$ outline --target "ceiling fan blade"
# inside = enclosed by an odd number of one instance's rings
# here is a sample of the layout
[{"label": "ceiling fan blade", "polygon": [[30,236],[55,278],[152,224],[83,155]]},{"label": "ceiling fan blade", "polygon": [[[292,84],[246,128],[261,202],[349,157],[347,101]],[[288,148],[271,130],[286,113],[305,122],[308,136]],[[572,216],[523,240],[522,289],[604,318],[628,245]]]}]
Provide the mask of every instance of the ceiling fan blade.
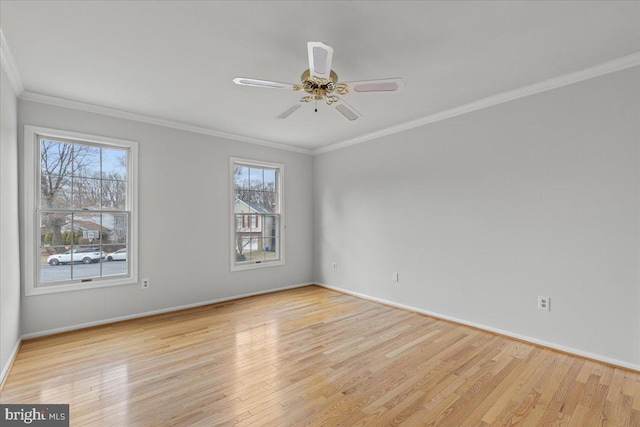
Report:
[{"label": "ceiling fan blade", "polygon": [[391,78],[389,79],[384,79],[363,81],[347,82],[345,83],[350,90],[354,92],[390,92],[397,91],[403,87],[404,87],[404,81],[400,78]]},{"label": "ceiling fan blade", "polygon": [[331,105],[335,108],[335,110],[341,114],[350,121],[354,121],[363,116],[360,113],[341,99]]},{"label": "ceiling fan blade", "polygon": [[241,77],[233,78],[233,82],[239,85],[251,86],[258,87],[278,89],[293,89],[294,85],[288,83],[284,83],[272,81],[254,79],[250,78]]},{"label": "ceiling fan blade", "polygon": [[296,111],[300,108],[301,108],[302,104],[298,103],[297,103],[282,113],[278,116],[276,117],[282,119],[286,118],[290,115]]},{"label": "ceiling fan blade", "polygon": [[310,76],[329,79],[330,75],[332,62],[333,48],[321,42],[308,42],[308,52]]}]

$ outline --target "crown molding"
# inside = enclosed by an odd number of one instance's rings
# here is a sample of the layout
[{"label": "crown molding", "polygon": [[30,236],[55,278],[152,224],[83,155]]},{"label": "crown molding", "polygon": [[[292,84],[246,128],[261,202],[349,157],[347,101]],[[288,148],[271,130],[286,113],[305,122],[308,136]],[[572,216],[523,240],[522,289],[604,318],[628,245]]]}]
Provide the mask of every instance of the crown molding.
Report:
[{"label": "crown molding", "polygon": [[327,146],[315,149],[311,153],[315,155],[336,150],[425,125],[461,115],[485,108],[572,84],[600,76],[640,65],[640,51],[629,55],[625,56],[579,71],[560,76],[537,83],[488,97],[450,109],[384,129]]},{"label": "crown molding", "polygon": [[201,134],[249,143],[277,149],[311,155],[311,150],[292,146],[276,142],[219,131],[212,129],[169,120],[161,119],[120,110],[83,103],[62,98],[25,91],[20,76],[1,29],[0,30],[0,52],[1,66],[5,70],[14,92],[19,99],[63,107],[93,113],[176,129]]},{"label": "crown molding", "polygon": [[475,111],[495,105],[511,101],[611,73],[640,65],[640,51],[589,68],[488,97],[460,106],[374,132],[312,150],[292,146],[272,141],[219,131],[212,129],[164,119],[79,102],[52,96],[25,91],[4,37],[0,28],[0,49],[2,64],[15,92],[20,99],[84,111],[196,133],[249,143],[287,151],[310,155],[315,155],[333,151],[376,139]]},{"label": "crown molding", "polygon": [[7,76],[15,95],[18,97],[24,92],[24,88],[14,60],[7,45],[2,29],[0,29],[0,65],[7,75]]},{"label": "crown molding", "polygon": [[18,97],[22,100],[35,102],[67,108],[129,120],[160,126],[195,133],[264,146],[271,148],[311,155],[311,150],[295,147],[280,143],[219,131],[212,129],[169,120],[152,117],[115,109],[88,104],[57,97],[30,92],[25,91]]}]

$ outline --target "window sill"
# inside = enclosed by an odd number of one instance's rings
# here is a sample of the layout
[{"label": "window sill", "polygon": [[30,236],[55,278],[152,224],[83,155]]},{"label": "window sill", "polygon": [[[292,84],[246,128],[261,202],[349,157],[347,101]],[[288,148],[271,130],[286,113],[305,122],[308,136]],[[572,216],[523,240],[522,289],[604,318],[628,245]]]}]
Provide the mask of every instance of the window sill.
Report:
[{"label": "window sill", "polygon": [[279,261],[273,261],[256,263],[256,262],[244,264],[235,264],[231,266],[231,271],[240,271],[257,269],[269,267],[280,266],[284,265],[284,259]]},{"label": "window sill", "polygon": [[88,282],[61,284],[57,285],[55,284],[35,286],[30,286],[26,289],[25,296],[31,296],[73,291],[77,291],[101,288],[137,284],[138,280],[131,277],[123,277],[125,278],[113,279],[108,279],[96,280]]}]

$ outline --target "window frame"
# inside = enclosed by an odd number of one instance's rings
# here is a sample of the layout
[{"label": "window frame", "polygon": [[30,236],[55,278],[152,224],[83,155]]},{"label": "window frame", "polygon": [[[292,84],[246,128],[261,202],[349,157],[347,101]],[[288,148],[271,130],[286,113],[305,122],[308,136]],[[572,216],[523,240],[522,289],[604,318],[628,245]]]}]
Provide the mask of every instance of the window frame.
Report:
[{"label": "window frame", "polygon": [[[230,157],[229,161],[230,201],[230,244],[229,248],[230,266],[230,271],[242,271],[270,267],[280,266],[285,264],[285,232],[286,228],[285,215],[284,180],[285,174],[284,170],[285,168],[284,164],[236,157]],[[279,211],[275,214],[279,216],[279,251],[280,257],[278,260],[266,261],[244,262],[239,265],[236,261],[236,224],[235,201],[235,193],[234,170],[236,164],[250,167],[276,169],[277,171],[276,175],[277,203]],[[257,217],[260,214],[256,214],[256,221],[262,223]]]},{"label": "window frame", "polygon": [[[133,284],[138,284],[138,142],[70,131],[29,125],[24,125],[24,144],[23,202],[24,214],[24,245],[22,250],[25,284],[25,296],[47,294]],[[40,214],[40,141],[42,137],[67,142],[105,147],[123,148],[128,150],[127,167],[127,198],[124,212],[129,213],[129,224],[127,248],[127,255],[129,270],[127,275],[99,277],[92,277],[90,283],[80,278],[64,282],[40,283],[40,228],[38,222]]]}]

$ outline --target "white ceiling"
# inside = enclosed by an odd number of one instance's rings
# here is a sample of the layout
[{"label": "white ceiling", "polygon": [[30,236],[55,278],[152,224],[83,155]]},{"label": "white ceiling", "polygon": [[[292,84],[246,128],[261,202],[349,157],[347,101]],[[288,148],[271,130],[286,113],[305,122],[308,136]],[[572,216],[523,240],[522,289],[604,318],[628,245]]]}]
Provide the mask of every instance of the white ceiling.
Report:
[{"label": "white ceiling", "polygon": [[[141,115],[237,136],[241,140],[264,141],[310,151],[382,133],[482,99],[575,72],[640,52],[640,2],[636,1],[317,1],[198,2],[182,1],[1,1],[0,6],[0,25],[27,97],[39,94]],[[334,48],[333,67],[342,82],[402,76],[406,85],[400,93],[350,93],[344,99],[364,116],[353,123],[322,104],[315,114],[311,105],[305,105],[286,120],[275,117],[297,102],[300,93],[239,86],[231,82],[237,76],[296,83],[307,66],[306,41],[323,41]]]}]

